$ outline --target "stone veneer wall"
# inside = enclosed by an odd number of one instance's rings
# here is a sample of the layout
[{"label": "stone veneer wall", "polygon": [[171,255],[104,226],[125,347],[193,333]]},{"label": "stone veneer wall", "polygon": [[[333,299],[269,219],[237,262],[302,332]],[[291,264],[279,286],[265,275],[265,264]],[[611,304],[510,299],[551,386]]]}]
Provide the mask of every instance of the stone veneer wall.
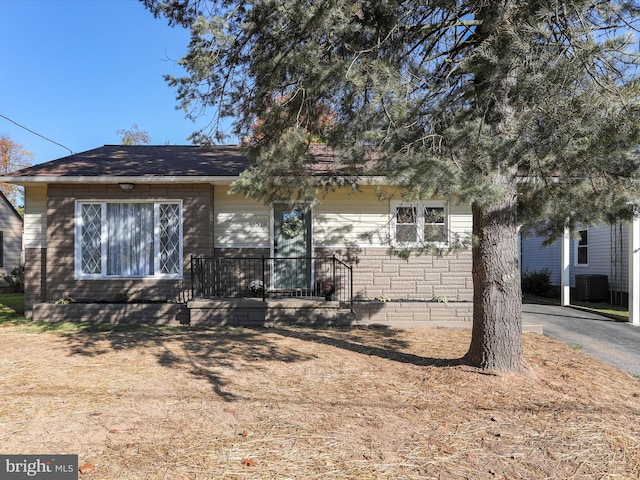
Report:
[{"label": "stone veneer wall", "polygon": [[316,255],[330,255],[334,254],[344,262],[353,266],[354,298],[359,299],[372,299],[384,295],[393,300],[431,300],[438,297],[445,297],[450,302],[473,302],[472,261],[471,250],[466,250],[440,255],[411,255],[407,260],[389,253],[387,248],[338,249],[316,248]]},{"label": "stone veneer wall", "polygon": [[381,325],[403,327],[418,326],[428,322],[441,326],[471,326],[473,310],[472,304],[467,302],[453,302],[444,303],[419,301],[403,302],[355,301],[353,312],[344,306],[335,301],[296,298],[290,299],[266,299],[265,303],[260,299],[239,298],[214,300],[194,299],[187,303],[190,313],[190,325],[195,326],[252,325],[277,325],[288,324],[325,326],[332,325],[348,326],[359,325]]},{"label": "stone veneer wall", "polygon": [[[339,259],[353,267],[354,299],[369,300],[384,295],[395,301],[402,300],[418,300],[427,301],[444,296],[448,302],[473,302],[472,263],[471,251],[467,250],[440,255],[413,255],[406,259],[390,254],[386,248],[367,248],[345,249],[316,248],[314,254],[318,257],[335,255]],[[215,248],[215,254],[221,256],[245,256],[258,258],[263,255],[267,257],[271,254],[268,249],[223,249]]]},{"label": "stone veneer wall", "polygon": [[440,325],[463,322],[471,325],[473,318],[473,304],[469,302],[452,302],[394,301],[384,303],[369,301],[364,302],[354,301],[355,324],[370,325],[388,325],[407,326],[418,325],[422,322],[430,322]]}]

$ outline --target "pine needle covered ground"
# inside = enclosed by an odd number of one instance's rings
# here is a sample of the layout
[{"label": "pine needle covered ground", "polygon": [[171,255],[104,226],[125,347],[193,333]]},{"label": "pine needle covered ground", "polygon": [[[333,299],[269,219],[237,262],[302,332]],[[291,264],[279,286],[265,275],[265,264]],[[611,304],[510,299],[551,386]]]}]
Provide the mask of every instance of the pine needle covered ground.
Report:
[{"label": "pine needle covered ground", "polygon": [[6,322],[0,324],[0,454],[79,454],[80,464],[89,465],[80,479],[494,479],[631,479],[640,477],[640,380],[552,339],[534,334],[525,334],[525,354],[532,371],[529,375],[490,376],[458,363],[471,339],[468,330],[429,328],[406,330],[380,329],[214,329],[202,330],[119,327],[44,326]]}]

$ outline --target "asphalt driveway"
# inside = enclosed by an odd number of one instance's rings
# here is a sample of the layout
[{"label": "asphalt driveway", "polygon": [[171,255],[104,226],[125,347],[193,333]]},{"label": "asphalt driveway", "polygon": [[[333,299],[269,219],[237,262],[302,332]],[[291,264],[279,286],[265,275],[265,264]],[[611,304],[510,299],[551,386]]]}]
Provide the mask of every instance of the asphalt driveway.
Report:
[{"label": "asphalt driveway", "polygon": [[542,325],[544,334],[580,348],[585,352],[595,357],[633,374],[640,375],[640,327],[633,326],[627,322],[618,322],[602,316],[569,307],[535,304],[522,304],[523,322]]}]

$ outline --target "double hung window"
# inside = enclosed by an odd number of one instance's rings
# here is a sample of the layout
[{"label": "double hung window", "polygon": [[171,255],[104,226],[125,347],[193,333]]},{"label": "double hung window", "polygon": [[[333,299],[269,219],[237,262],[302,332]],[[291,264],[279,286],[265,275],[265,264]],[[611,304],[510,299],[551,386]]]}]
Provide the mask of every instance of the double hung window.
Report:
[{"label": "double hung window", "polygon": [[588,230],[584,229],[578,231],[579,237],[576,242],[576,265],[587,266],[589,262],[588,253],[589,246],[588,237]]},{"label": "double hung window", "polygon": [[77,278],[127,278],[136,277],[167,278],[182,278],[182,206],[180,201],[127,203],[123,202],[83,202],[76,202],[75,270]]},{"label": "double hung window", "polygon": [[392,244],[398,246],[408,246],[428,243],[442,245],[448,243],[448,223],[445,205],[440,202],[429,202],[407,203],[396,202],[391,205],[392,214],[391,231]]}]

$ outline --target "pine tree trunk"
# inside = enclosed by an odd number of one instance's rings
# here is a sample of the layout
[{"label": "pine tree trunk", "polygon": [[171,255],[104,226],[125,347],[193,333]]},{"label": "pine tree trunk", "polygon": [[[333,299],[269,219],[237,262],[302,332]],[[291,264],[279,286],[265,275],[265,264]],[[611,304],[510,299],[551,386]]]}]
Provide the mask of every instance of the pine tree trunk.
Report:
[{"label": "pine tree trunk", "polygon": [[[485,180],[490,181],[501,189],[498,198],[490,197],[472,203],[474,245],[473,250],[473,283],[474,289],[473,324],[471,344],[464,358],[466,362],[483,370],[498,373],[526,371],[522,343],[522,303],[520,277],[517,253],[517,167],[512,159],[494,158],[495,162]],[[477,108],[483,112],[483,124],[492,130],[497,145],[503,148],[495,148],[495,154],[500,155],[509,152],[509,147],[518,135],[518,121],[512,95],[517,83],[517,62],[511,62],[507,55],[497,66],[479,54],[475,77]],[[502,47],[513,41],[506,33],[518,10],[517,2],[507,0],[503,2],[488,2],[479,10],[477,18],[482,24],[476,31],[477,42],[494,49],[496,53],[514,51]]]},{"label": "pine tree trunk", "polygon": [[505,189],[503,199],[490,205],[472,204],[473,220],[473,230],[475,241],[473,248],[473,274],[474,296],[473,324],[471,344],[464,361],[483,370],[499,373],[510,372],[523,372],[527,369],[523,358],[522,337],[522,304],[520,278],[517,255],[517,226],[516,221],[517,201],[516,186],[513,180],[499,173],[494,180]]}]

